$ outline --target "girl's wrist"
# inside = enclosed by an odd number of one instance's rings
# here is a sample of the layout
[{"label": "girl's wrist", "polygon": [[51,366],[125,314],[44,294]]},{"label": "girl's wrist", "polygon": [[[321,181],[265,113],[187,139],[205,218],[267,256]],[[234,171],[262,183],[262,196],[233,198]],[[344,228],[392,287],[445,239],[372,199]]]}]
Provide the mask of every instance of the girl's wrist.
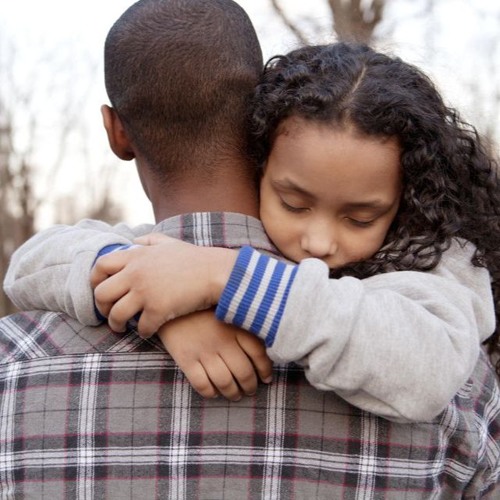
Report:
[{"label": "girl's wrist", "polygon": [[219,301],[221,295],[230,277],[233,268],[237,259],[238,251],[235,250],[217,247],[206,248],[210,251],[210,259],[207,264],[208,280],[208,288],[209,300],[212,305],[216,305]]}]

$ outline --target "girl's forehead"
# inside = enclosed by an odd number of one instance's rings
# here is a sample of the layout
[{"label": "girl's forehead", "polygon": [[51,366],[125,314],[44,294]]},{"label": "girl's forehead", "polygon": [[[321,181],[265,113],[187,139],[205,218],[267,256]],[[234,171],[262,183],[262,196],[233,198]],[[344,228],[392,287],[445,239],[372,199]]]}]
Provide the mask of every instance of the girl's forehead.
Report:
[{"label": "girl's forehead", "polygon": [[364,136],[341,129],[333,129],[325,125],[311,124],[294,120],[286,130],[276,138],[268,162],[267,168],[274,179],[282,185],[295,185],[295,191],[299,191],[296,186],[318,199],[328,199],[332,198],[358,202],[365,198],[392,198],[398,196],[401,183],[400,150],[397,141]]},{"label": "girl's forehead", "polygon": [[[306,118],[299,116],[291,116],[284,119],[279,125],[276,130],[275,140],[281,136],[293,139],[301,144],[312,141],[321,142],[325,148],[329,145],[336,149],[341,148],[346,141],[355,142],[360,146],[371,144],[371,145],[378,144],[381,148],[396,149],[400,152],[399,137],[382,136],[376,134],[370,135],[362,132],[351,122],[340,123],[323,121]],[[299,143],[295,142],[291,145]]]},{"label": "girl's forehead", "polygon": [[290,136],[296,136],[313,131],[321,130],[325,134],[331,133],[337,135],[340,133],[344,133],[360,140],[367,140],[371,141],[376,140],[385,140],[389,138],[382,138],[376,135],[369,135],[360,131],[355,124],[350,121],[337,122],[332,120],[327,121],[295,115],[291,115],[280,122],[276,128],[275,138],[281,135]]},{"label": "girl's forehead", "polygon": [[[276,135],[293,135],[300,134],[313,128],[326,127],[328,126],[321,122],[317,120],[309,119],[296,115],[292,115],[282,120],[278,125],[276,129]],[[337,128],[332,125],[327,125],[332,128],[332,129]]]}]

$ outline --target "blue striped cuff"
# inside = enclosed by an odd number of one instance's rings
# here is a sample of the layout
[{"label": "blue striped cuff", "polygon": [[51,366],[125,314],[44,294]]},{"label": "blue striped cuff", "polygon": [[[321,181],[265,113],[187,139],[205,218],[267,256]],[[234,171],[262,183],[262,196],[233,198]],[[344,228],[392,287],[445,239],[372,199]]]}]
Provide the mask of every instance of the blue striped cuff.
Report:
[{"label": "blue striped cuff", "polygon": [[277,259],[261,254],[250,247],[243,247],[239,253],[228,282],[221,296],[216,309],[216,315],[218,319],[242,328],[253,333],[263,339],[269,348],[273,345],[287,301],[291,287],[296,275],[298,266],[283,263]]}]

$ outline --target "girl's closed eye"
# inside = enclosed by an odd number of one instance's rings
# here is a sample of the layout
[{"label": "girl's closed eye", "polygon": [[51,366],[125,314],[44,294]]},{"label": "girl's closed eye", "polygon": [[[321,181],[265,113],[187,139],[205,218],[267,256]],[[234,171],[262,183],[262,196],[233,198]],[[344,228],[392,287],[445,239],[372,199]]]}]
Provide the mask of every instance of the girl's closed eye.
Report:
[{"label": "girl's closed eye", "polygon": [[357,219],[350,217],[345,218],[353,225],[360,228],[367,228],[372,226],[376,220],[376,219],[369,220],[367,221]]},{"label": "girl's closed eye", "polygon": [[280,197],[280,201],[282,206],[284,209],[293,213],[301,213],[308,210],[308,207],[304,206],[298,206],[287,203],[284,199]]}]

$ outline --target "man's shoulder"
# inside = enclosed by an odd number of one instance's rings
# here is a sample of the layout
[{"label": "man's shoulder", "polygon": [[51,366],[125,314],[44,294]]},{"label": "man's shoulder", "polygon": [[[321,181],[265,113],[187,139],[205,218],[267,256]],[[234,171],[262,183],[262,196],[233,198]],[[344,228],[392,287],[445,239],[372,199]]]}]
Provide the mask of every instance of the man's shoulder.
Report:
[{"label": "man's shoulder", "polygon": [[[475,368],[468,381],[459,392],[458,397],[463,392],[469,402],[473,407],[476,413],[484,413],[486,418],[496,419],[498,423],[499,431],[500,432],[500,380],[487,354],[481,348],[479,358],[476,364]],[[500,440],[500,433],[498,439]]]},{"label": "man's shoulder", "polygon": [[[458,393],[455,399],[461,400],[457,405],[462,408],[461,417],[465,419],[467,415],[473,432],[477,439],[475,443],[477,454],[476,473],[472,479],[470,488],[478,497],[493,498],[498,498],[498,490],[500,486],[500,380],[485,352],[481,350],[479,359],[471,376],[467,382]],[[471,434],[470,431],[463,434]]]},{"label": "man's shoulder", "polygon": [[472,373],[467,381],[463,384],[445,410],[438,418],[440,425],[444,427],[447,432],[453,431],[457,444],[455,449],[459,449],[464,446],[474,448],[478,454],[480,460],[481,450],[485,450],[494,443],[494,450],[489,450],[490,458],[500,462],[500,381],[486,353],[481,350],[479,358]]},{"label": "man's shoulder", "polygon": [[94,326],[85,326],[64,313],[38,310],[34,311],[19,312],[0,318],[0,359],[3,364],[15,361],[20,361],[66,355],[112,352],[153,351],[158,352],[163,350],[161,344],[155,339],[141,340],[132,324],[126,333],[113,332],[107,325]]}]

